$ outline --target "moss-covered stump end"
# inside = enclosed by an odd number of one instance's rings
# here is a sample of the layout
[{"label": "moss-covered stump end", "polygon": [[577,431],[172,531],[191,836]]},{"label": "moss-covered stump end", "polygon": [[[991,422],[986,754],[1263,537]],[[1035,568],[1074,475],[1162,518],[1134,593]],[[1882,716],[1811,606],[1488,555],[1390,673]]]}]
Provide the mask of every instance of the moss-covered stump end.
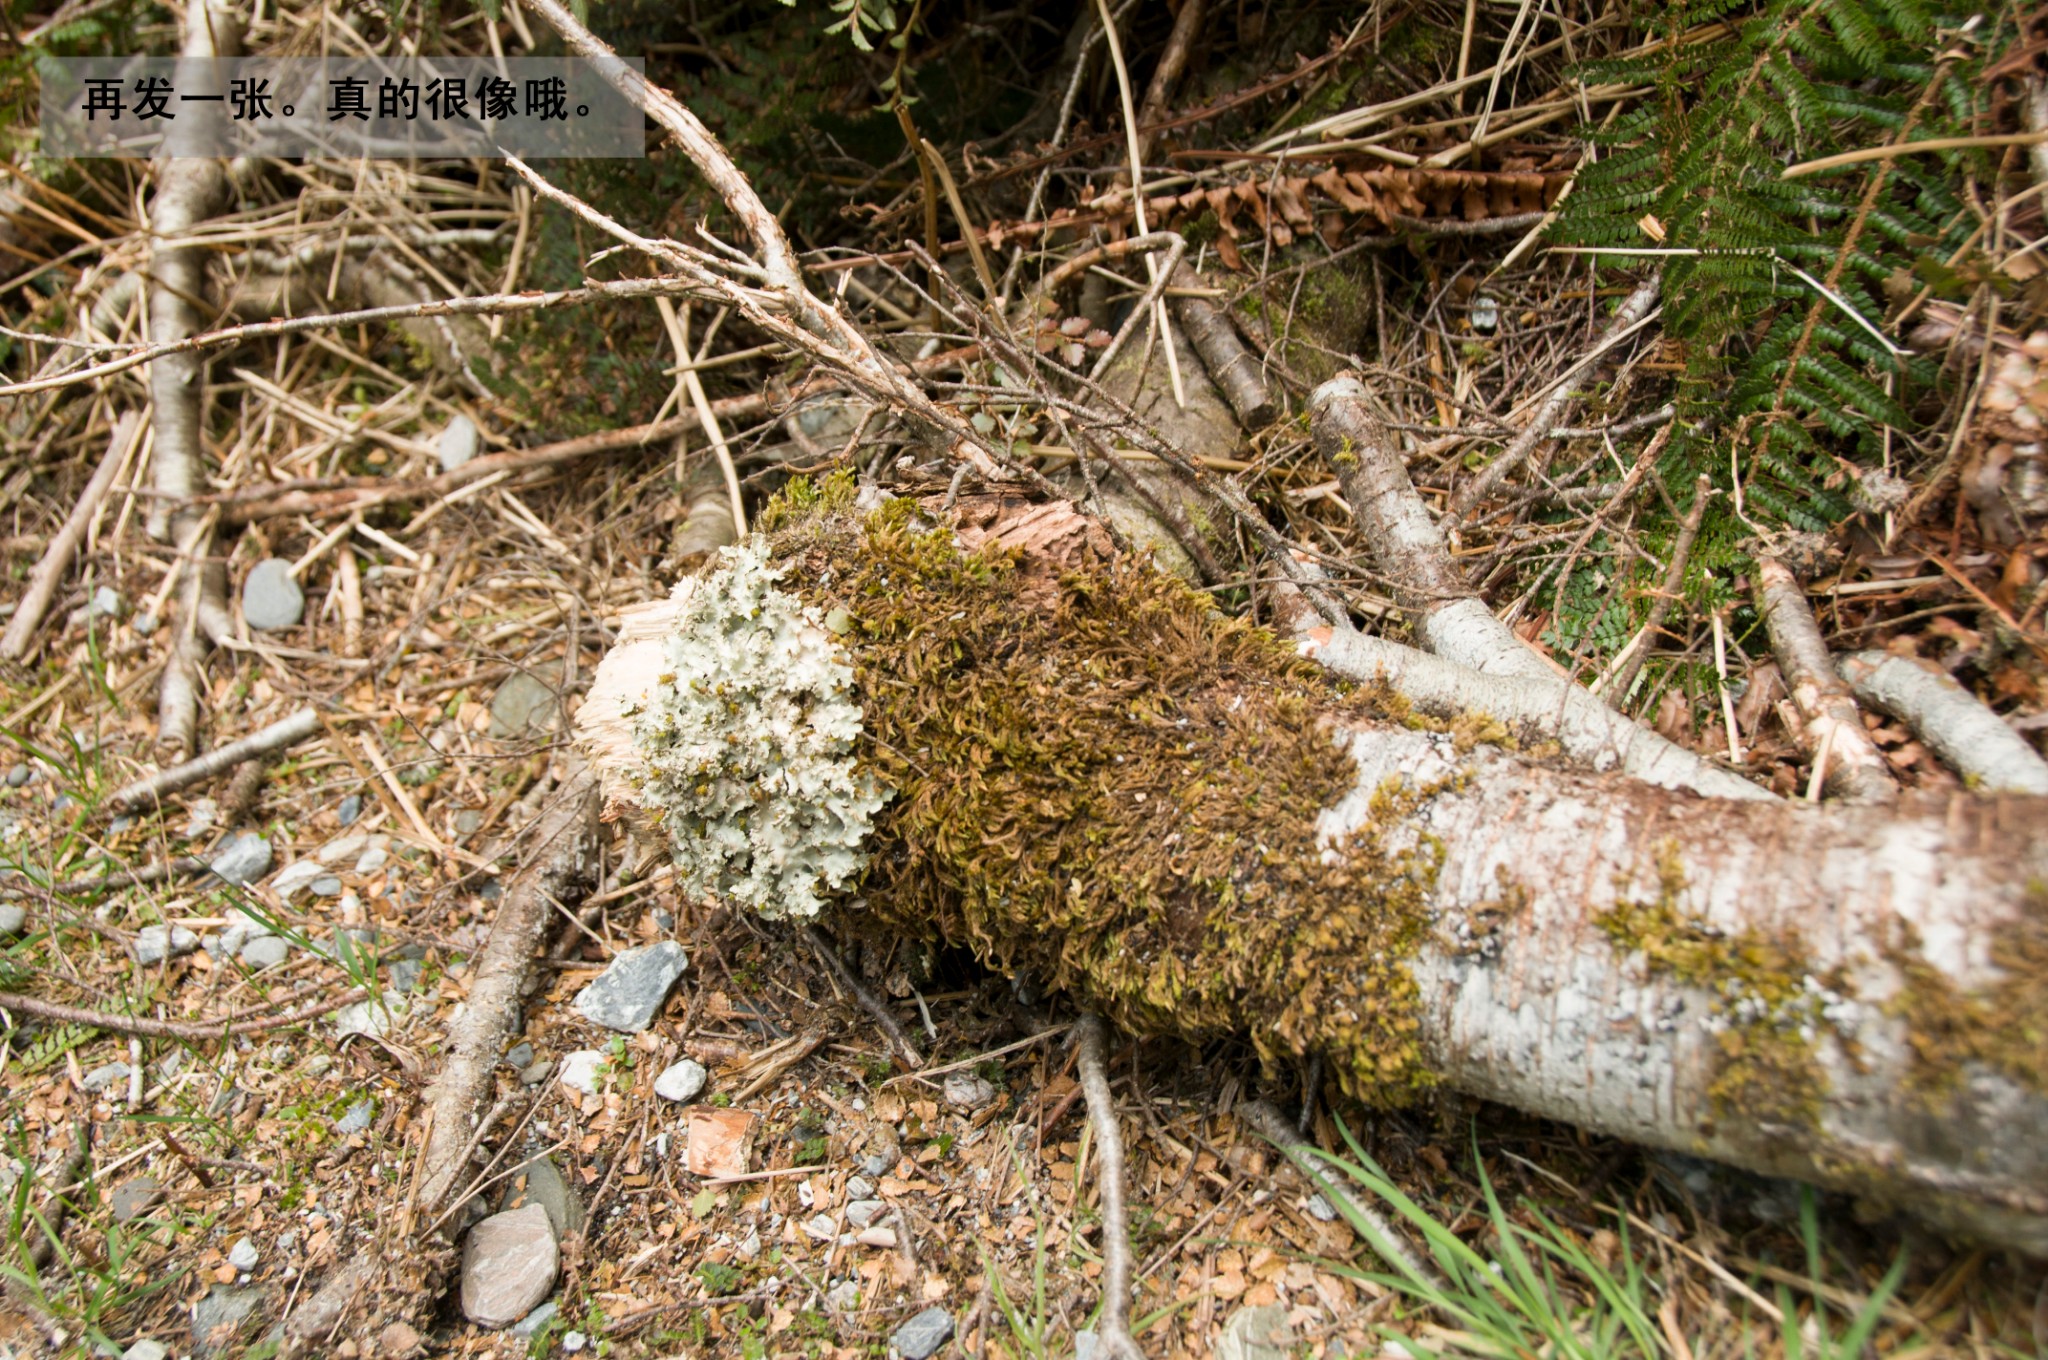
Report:
[{"label": "moss-covered stump end", "polygon": [[[685,882],[723,892],[764,881],[759,856],[732,855],[735,835],[765,844],[778,872],[788,865],[786,829],[803,822],[839,846],[870,788],[881,792],[860,872],[824,884],[839,916],[857,929],[947,941],[999,968],[1078,995],[1136,1034],[1249,1035],[1265,1057],[1326,1053],[1356,1096],[1395,1102],[1430,1082],[1418,1055],[1416,990],[1406,964],[1422,936],[1438,847],[1384,851],[1370,829],[1332,847],[1318,823],[1359,781],[1336,729],[1407,716],[1366,692],[1346,693],[1272,634],[1225,616],[1175,578],[1118,555],[1097,524],[1067,508],[994,493],[964,496],[951,509],[899,499],[863,512],[847,479],[795,484],[762,521],[763,539],[728,555],[680,604],[686,627],[712,626],[720,674],[679,664],[674,643],[651,679],[698,694],[649,700],[616,720],[659,754],[655,774],[637,776],[633,799],[669,828]],[[850,763],[809,781],[830,786],[838,805],[791,814],[783,756],[767,778],[699,739],[681,741],[700,767],[683,769],[669,722],[680,709],[716,714],[728,747],[759,738],[729,711],[760,703],[816,717],[818,733],[794,759],[839,750]],[[846,669],[837,677],[807,654],[798,685],[733,681],[735,649],[795,657],[790,618],[797,617]],[[790,609],[757,596],[747,561],[765,561]],[[751,612],[762,636],[736,643],[730,625]],[[735,806],[736,783],[747,778],[751,807]],[[856,732],[839,720],[842,704],[858,712]]]}]

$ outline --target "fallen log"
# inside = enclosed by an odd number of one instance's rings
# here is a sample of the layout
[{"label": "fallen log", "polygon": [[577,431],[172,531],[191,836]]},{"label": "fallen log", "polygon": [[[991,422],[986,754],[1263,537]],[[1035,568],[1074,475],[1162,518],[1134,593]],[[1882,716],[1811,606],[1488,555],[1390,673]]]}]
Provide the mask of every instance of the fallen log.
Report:
[{"label": "fallen log", "polygon": [[1969,1239],[2048,1255],[2048,1144],[2034,1135],[2048,1115],[2048,799],[1957,797],[1870,808],[1706,799],[1522,754],[1514,730],[1482,713],[1427,720],[1377,684],[1344,691],[1272,635],[1214,614],[1178,582],[1114,554],[1098,527],[1064,509],[986,493],[856,512],[849,481],[797,489],[707,575],[627,617],[577,722],[614,816],[638,810],[673,837],[679,887],[778,917],[833,912],[844,929],[941,937],[1012,973],[1027,972],[1138,1033],[1244,1034],[1272,1061],[1319,1054],[1354,1098],[1392,1105],[1439,1084],[1610,1134],[1850,1191]]}]

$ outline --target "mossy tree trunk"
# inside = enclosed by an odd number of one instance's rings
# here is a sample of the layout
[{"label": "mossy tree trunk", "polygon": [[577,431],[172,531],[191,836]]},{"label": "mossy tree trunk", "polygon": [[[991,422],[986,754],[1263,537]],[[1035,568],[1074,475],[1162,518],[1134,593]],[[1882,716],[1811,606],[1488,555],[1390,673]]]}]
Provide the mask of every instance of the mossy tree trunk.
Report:
[{"label": "mossy tree trunk", "polygon": [[[854,513],[846,487],[829,488],[769,517],[769,558],[845,666],[808,698],[791,694],[786,639],[753,641],[700,601],[727,588],[730,568],[629,619],[578,721],[615,804],[644,806],[672,832],[684,878],[712,891],[803,865],[780,832],[794,789],[782,754],[733,753],[717,731],[681,732],[664,695],[707,642],[691,631],[716,615],[713,715],[854,700],[863,725],[842,756],[891,798],[873,818],[864,874],[832,907],[853,928],[935,935],[1078,995],[1138,1033],[1245,1034],[1270,1058],[1323,1054],[1355,1097],[1393,1104],[1434,1083],[1604,1132],[1860,1193],[1976,1240],[2048,1252],[2048,799],[1960,797],[1880,809],[1713,800],[1561,767],[1482,714],[1430,722],[1373,686],[1346,693],[1268,634],[1220,617],[1178,583],[1111,554],[1099,530],[1065,510],[988,496]],[[690,750],[706,753],[682,781],[646,773]]]}]

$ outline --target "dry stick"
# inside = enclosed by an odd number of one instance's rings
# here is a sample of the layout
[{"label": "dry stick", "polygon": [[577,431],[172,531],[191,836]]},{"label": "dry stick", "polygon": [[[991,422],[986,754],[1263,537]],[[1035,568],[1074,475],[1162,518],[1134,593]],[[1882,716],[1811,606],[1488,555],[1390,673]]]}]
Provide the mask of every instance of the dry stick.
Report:
[{"label": "dry stick", "polygon": [[1321,1148],[1305,1141],[1279,1109],[1263,1099],[1240,1104],[1235,1112],[1277,1147],[1383,1258],[1415,1280],[1442,1286],[1443,1280],[1389,1220],[1350,1194],[1340,1175],[1325,1174],[1318,1163],[1333,1160]]},{"label": "dry stick", "polygon": [[1661,289],[1661,272],[1652,274],[1621,304],[1601,338],[1587,354],[1551,382],[1549,393],[1523,430],[1477,477],[1454,496],[1446,519],[1453,522],[1468,518],[1478,503],[1546,441],[1563,419],[1575,398],[1570,381],[1646,321]]},{"label": "dry stick", "polygon": [[1485,606],[1453,563],[1441,532],[1431,519],[1388,432],[1368,407],[1368,391],[1358,379],[1346,375],[1320,385],[1310,396],[1312,436],[1321,455],[1335,473],[1352,508],[1354,519],[1400,606],[1415,616],[1415,629],[1426,651],[1483,673],[1515,676],[1546,684],[1556,679],[1555,672]]},{"label": "dry stick", "polygon": [[1555,738],[1565,753],[1595,770],[1616,769],[1643,782],[1720,798],[1777,801],[1770,792],[1712,764],[1608,707],[1595,697],[1553,675],[1542,680],[1486,674],[1401,644],[1326,624],[1291,582],[1274,582],[1273,589],[1281,629],[1295,637],[1302,654],[1340,676],[1365,684],[1384,682],[1422,711],[1450,719],[1476,710]]},{"label": "dry stick", "polygon": [[97,1028],[123,1034],[201,1042],[227,1037],[261,1033],[302,1023],[331,1013],[367,996],[361,987],[288,1013],[242,1021],[184,1022],[121,1015],[55,1003],[20,994],[0,993],[0,1011],[15,1011],[49,1021]]},{"label": "dry stick", "polygon": [[1899,789],[1886,763],[1865,728],[1849,688],[1840,677],[1805,597],[1804,589],[1789,567],[1773,556],[1758,557],[1756,585],[1759,610],[1765,616],[1774,654],[1804,725],[1800,738],[1811,752],[1826,748],[1830,755],[1823,784],[1840,799],[1862,803],[1889,803],[1896,799]]},{"label": "dry stick", "polygon": [[72,1127],[73,1146],[51,1182],[52,1191],[42,1227],[44,1233],[29,1250],[28,1263],[31,1275],[39,1274],[47,1268],[56,1250],[71,1206],[64,1196],[66,1190],[76,1188],[90,1162],[90,1126],[85,1120],[77,1120]]},{"label": "dry stick", "polygon": [[[134,869],[116,871],[104,875],[76,877],[54,884],[45,891],[53,896],[68,896],[97,891],[108,891],[160,882],[170,878],[209,870],[210,866],[206,859],[196,856],[176,856],[168,862],[145,865]],[[10,885],[0,883],[0,894],[10,893],[16,890]]]},{"label": "dry stick", "polygon": [[[1105,38],[1116,79],[1127,138],[1132,207],[1136,228],[1141,235],[1150,232],[1142,184],[1144,154],[1140,141],[1138,118],[1133,102],[1129,75],[1109,0],[1097,0]],[[1154,301],[1154,319],[1163,349],[1176,407],[1185,410],[1186,400],[1177,355],[1163,301]],[[1148,253],[1144,258],[1149,282],[1156,284],[1162,274],[1157,262]]]},{"label": "dry stick", "polygon": [[[605,453],[633,448],[703,429],[699,417],[693,412],[659,421],[607,431],[533,447],[480,456],[447,473],[425,478],[354,477],[298,480],[245,487],[210,498],[221,506],[223,521],[231,524],[284,515],[330,515],[375,507],[389,502],[438,498],[481,479],[508,472],[541,469]],[[712,401],[711,410],[719,420],[737,423],[763,417],[780,405],[845,388],[847,384],[832,375],[818,375],[778,395],[766,391]],[[910,377],[925,378],[951,371],[979,356],[975,345],[937,353],[910,366]]]},{"label": "dry stick", "polygon": [[132,782],[115,792],[110,800],[125,811],[156,802],[168,794],[213,777],[249,759],[284,749],[308,738],[321,728],[316,711],[307,707],[252,734],[176,766]]},{"label": "dry stick", "polygon": [[[1176,316],[1207,371],[1249,434],[1263,429],[1277,415],[1277,408],[1263,375],[1259,361],[1241,341],[1225,310],[1206,297],[1182,296],[1173,300]],[[1183,262],[1173,271],[1172,282],[1176,288],[1199,288],[1201,278]]]},{"label": "dry stick", "polygon": [[140,427],[140,413],[126,412],[117,421],[106,452],[65,523],[52,538],[33,572],[4,636],[0,636],[0,657],[14,662],[23,658],[100,505],[129,454]]},{"label": "dry stick", "polygon": [[829,940],[818,927],[805,927],[804,935],[841,983],[848,989],[876,1023],[897,1053],[912,1070],[923,1068],[925,1061],[921,1053],[883,1002],[857,979],[839,956]]},{"label": "dry stick", "polygon": [[577,288],[431,300],[265,320],[189,334],[153,343],[102,363],[0,387],[0,397],[19,396],[102,380],[147,364],[257,340],[353,326],[445,317],[513,314],[604,299],[624,299],[703,294],[703,285],[695,280],[659,277],[590,283]]},{"label": "dry stick", "polygon": [[1075,1023],[1078,1045],[1078,1073],[1095,1142],[1102,1217],[1102,1303],[1097,1328],[1099,1352],[1129,1360],[1142,1360],[1143,1353],[1130,1334],[1128,1320],[1132,1267],[1124,1201],[1124,1156],[1107,1070],[1106,1027],[1098,1015],[1084,1012]]},{"label": "dry stick", "polygon": [[1205,15],[1205,0],[1183,0],[1174,25],[1150,80],[1137,119],[1136,147],[1139,161],[1149,159],[1166,116],[1169,103],[1183,73]]},{"label": "dry stick", "polygon": [[1694,499],[1678,534],[1666,572],[1645,624],[1607,676],[1603,677],[1590,688],[1619,702],[1625,701],[1671,608],[1680,597],[1689,556],[1702,524],[1706,507],[1713,494],[1712,479],[1703,473],[1697,480]]},{"label": "dry stick", "polygon": [[[211,564],[214,519],[193,503],[204,460],[204,363],[195,352],[168,353],[150,365],[149,381],[153,414],[152,472],[159,500],[149,511],[147,527],[152,536],[175,544],[182,599],[171,631],[159,691],[159,743],[168,750],[187,753],[196,747],[200,669],[205,657],[197,632],[202,631],[218,643],[232,631],[225,600],[224,573]],[[158,345],[179,341],[200,329],[199,301],[206,295],[206,246],[179,243],[222,206],[228,193],[224,165],[217,159],[171,158],[157,162],[156,191],[149,209],[150,337]],[[186,11],[182,58],[202,64],[239,50],[239,32],[234,15],[206,0],[195,0]],[[219,115],[203,106],[192,118],[217,122]]]},{"label": "dry stick", "polygon": [[1859,699],[1904,721],[1927,745],[1949,762],[1971,787],[1990,793],[2048,794],[2048,763],[2002,719],[1944,671],[1916,659],[1877,651],[1866,651],[1839,658],[1837,670]]},{"label": "dry stick", "polygon": [[489,1090],[498,1059],[521,1014],[522,991],[553,915],[553,903],[574,897],[594,866],[597,801],[595,779],[580,767],[566,777],[533,831],[529,862],[505,893],[489,936],[473,970],[465,1007],[449,1026],[444,1068],[426,1095],[433,1121],[423,1153],[418,1203],[423,1214],[437,1214],[462,1181],[477,1110]]}]

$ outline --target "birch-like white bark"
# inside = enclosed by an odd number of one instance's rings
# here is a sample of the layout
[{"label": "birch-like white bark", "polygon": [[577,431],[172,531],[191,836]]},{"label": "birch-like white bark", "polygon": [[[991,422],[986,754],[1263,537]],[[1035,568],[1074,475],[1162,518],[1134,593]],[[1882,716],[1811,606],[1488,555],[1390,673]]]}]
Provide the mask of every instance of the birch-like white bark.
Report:
[{"label": "birch-like white bark", "polygon": [[1837,669],[1859,700],[1901,719],[1978,791],[2048,795],[2048,764],[2023,738],[1951,676],[1912,659],[1877,651],[1865,651],[1838,659]]},{"label": "birch-like white bark", "polygon": [[1757,598],[1771,635],[1772,649],[1804,726],[1800,738],[1826,767],[1820,772],[1826,788],[1839,797],[1856,802],[1885,803],[1896,797],[1899,789],[1883,756],[1865,728],[1851,693],[1836,668],[1797,577],[1781,560],[1767,556],[1757,558]]}]

